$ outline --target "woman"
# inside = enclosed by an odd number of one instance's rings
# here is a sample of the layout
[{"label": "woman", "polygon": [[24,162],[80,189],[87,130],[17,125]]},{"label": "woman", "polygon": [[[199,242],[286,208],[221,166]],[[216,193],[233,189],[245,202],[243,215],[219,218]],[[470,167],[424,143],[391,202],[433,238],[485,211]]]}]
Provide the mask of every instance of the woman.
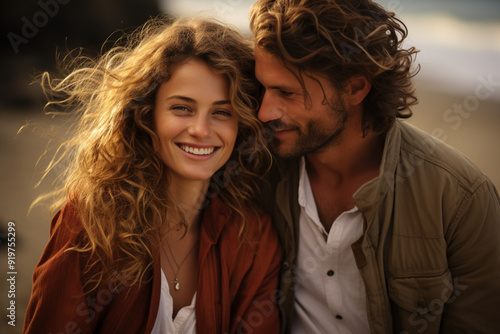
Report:
[{"label": "woman", "polygon": [[278,314],[274,302],[281,253],[277,236],[268,217],[262,214],[253,203],[257,195],[256,181],[270,159],[255,114],[258,88],[253,75],[253,52],[245,40],[234,30],[214,22],[201,20],[177,20],[172,25],[158,19],[149,22],[122,47],[115,47],[96,61],[86,60],[63,80],[55,80],[45,73],[42,83],[46,91],[58,97],[56,104],[74,108],[80,114],[75,136],[63,144],[65,154],[71,162],[64,177],[63,197],[56,205],[64,204],[52,220],[50,240],[35,270],[33,288],[24,326],[24,333],[227,333],[259,331],[263,333],[277,332],[279,328]]}]

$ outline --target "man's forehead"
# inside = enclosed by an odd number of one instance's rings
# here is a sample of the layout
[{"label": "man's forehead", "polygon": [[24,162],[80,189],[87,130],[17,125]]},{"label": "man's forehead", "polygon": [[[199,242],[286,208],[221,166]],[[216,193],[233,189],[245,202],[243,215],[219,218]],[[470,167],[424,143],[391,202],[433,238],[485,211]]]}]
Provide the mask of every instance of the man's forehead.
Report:
[{"label": "man's forehead", "polygon": [[274,80],[283,81],[283,83],[287,83],[292,84],[292,82],[298,81],[297,78],[300,72],[297,67],[291,64],[286,64],[282,59],[275,55],[269,52],[261,47],[256,47],[255,52],[255,69],[257,78],[260,82],[267,80]]},{"label": "man's forehead", "polygon": [[281,57],[280,56],[269,51],[262,46],[256,44],[255,49],[255,57],[256,61],[260,62],[265,64],[270,63],[274,65],[278,65],[281,67],[292,68],[297,67],[292,64],[286,63],[286,61]]},{"label": "man's forehead", "polygon": [[311,79],[316,82],[327,80],[329,83],[329,79],[322,73],[313,72],[308,70],[300,69],[293,64],[286,62],[276,55],[272,54],[261,46],[255,46],[255,71],[257,79],[264,85],[276,86],[283,87],[293,87],[302,86],[300,81]]}]

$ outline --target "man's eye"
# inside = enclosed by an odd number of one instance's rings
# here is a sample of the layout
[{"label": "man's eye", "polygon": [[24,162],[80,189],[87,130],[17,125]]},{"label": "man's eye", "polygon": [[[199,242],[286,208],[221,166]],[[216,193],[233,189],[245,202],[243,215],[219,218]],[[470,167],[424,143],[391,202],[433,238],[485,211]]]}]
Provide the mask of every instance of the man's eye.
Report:
[{"label": "man's eye", "polygon": [[288,91],[280,90],[280,94],[284,96],[289,96],[293,94],[293,93]]},{"label": "man's eye", "polygon": [[266,92],[266,90],[263,85],[259,84],[259,88],[258,92],[259,100],[262,101],[264,96]]}]

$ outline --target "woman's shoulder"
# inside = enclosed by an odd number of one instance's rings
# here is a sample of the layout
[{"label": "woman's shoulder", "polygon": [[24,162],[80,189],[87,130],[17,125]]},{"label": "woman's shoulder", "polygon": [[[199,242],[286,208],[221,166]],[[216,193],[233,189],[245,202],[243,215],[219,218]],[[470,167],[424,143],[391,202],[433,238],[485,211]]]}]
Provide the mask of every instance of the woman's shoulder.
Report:
[{"label": "woman's shoulder", "polygon": [[68,252],[67,250],[77,245],[81,242],[83,234],[83,228],[77,213],[75,206],[68,202],[61,207],[53,217],[50,226],[50,234],[49,239],[40,260],[39,265],[43,264],[46,262],[54,263],[72,261],[75,254],[75,252]]},{"label": "woman's shoulder", "polygon": [[217,241],[219,251],[227,270],[231,272],[235,281],[239,279],[243,281],[246,277],[261,278],[268,272],[274,271],[275,268],[279,266],[282,254],[281,247],[278,235],[269,215],[265,214],[258,206],[250,205],[246,205],[243,212],[245,216],[245,225],[238,224],[239,219],[237,214],[231,215],[224,227]]},{"label": "woman's shoulder", "polygon": [[[236,246],[244,244],[248,244],[258,246],[260,244],[267,244],[271,247],[278,247],[279,241],[278,235],[270,216],[263,211],[261,207],[253,203],[248,203],[243,208],[243,214],[245,218],[244,226],[242,225],[241,216],[219,199],[217,198],[212,201],[209,209],[212,220],[212,227],[219,226],[218,242],[224,244],[230,244]],[[217,217],[217,221],[213,220]]]},{"label": "woman's shoulder", "polygon": [[[242,213],[245,218],[245,224],[248,229],[248,233],[258,233],[265,232],[269,233],[273,230],[270,216],[256,203],[246,203],[242,209]],[[241,221],[240,215],[236,211],[226,204],[220,199],[216,197],[210,201],[208,207],[209,215],[213,218],[217,218],[219,222],[225,225],[224,228],[239,229]],[[264,230],[260,229],[264,226]]]},{"label": "woman's shoulder", "polygon": [[247,220],[246,225],[248,229],[248,234],[251,238],[252,236],[256,239],[259,240],[265,235],[271,238],[278,238],[277,233],[273,224],[271,218],[268,214],[263,211],[261,207],[254,205],[248,205],[245,209],[245,216]]},{"label": "woman's shoulder", "polygon": [[81,233],[83,229],[78,213],[76,206],[70,202],[66,202],[55,214],[52,219],[50,226],[50,235],[52,236],[56,235],[73,239],[78,237]]}]

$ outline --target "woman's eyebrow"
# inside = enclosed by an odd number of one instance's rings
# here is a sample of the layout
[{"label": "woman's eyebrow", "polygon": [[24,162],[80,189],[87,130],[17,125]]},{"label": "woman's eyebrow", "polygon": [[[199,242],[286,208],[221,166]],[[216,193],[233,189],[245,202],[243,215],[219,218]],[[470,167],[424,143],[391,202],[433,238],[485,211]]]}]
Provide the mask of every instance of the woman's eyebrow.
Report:
[{"label": "woman's eyebrow", "polygon": [[[165,99],[166,101],[172,99],[179,99],[183,100],[187,102],[193,103],[197,103],[197,101],[195,99],[188,97],[180,95],[174,95]],[[221,101],[216,101],[211,104],[213,105],[222,105],[231,104],[231,101],[229,100],[219,100]]]},{"label": "woman's eyebrow", "polygon": [[172,99],[179,99],[183,100],[187,102],[196,103],[196,100],[189,97],[178,95],[174,95],[165,99],[166,101]]},{"label": "woman's eyebrow", "polygon": [[222,101],[217,101],[212,104],[214,105],[222,105],[231,104],[231,101],[229,100],[220,100]]}]

